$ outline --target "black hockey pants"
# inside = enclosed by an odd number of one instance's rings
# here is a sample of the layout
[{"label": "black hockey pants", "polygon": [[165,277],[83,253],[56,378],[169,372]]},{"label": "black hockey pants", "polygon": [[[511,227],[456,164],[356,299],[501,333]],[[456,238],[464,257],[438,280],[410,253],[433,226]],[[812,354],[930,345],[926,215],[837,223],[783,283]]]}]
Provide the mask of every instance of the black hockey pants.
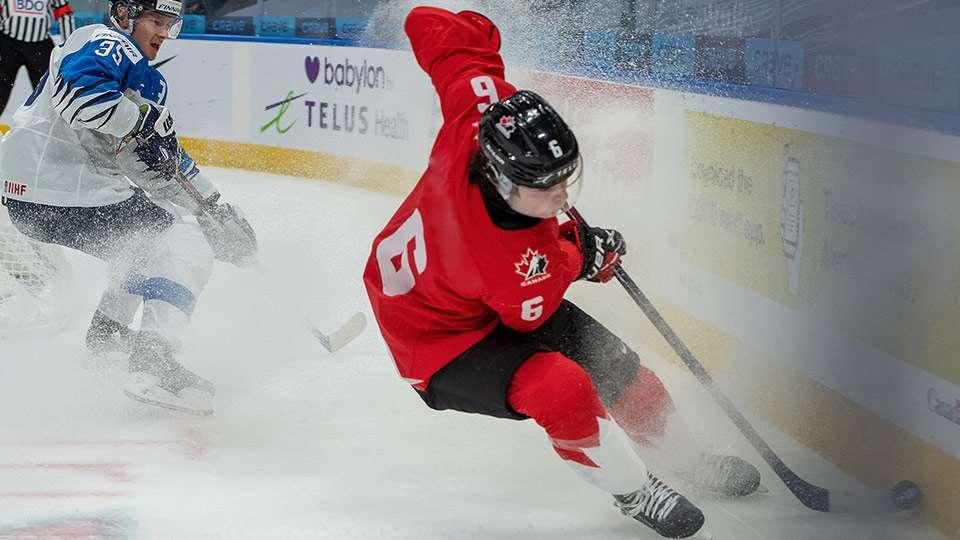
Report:
[{"label": "black hockey pants", "polygon": [[22,66],[26,66],[31,83],[31,87],[36,87],[43,75],[48,69],[50,54],[54,46],[53,41],[49,38],[36,42],[25,42],[14,39],[4,34],[0,34],[0,114],[2,114],[6,106],[13,88],[18,71]]}]

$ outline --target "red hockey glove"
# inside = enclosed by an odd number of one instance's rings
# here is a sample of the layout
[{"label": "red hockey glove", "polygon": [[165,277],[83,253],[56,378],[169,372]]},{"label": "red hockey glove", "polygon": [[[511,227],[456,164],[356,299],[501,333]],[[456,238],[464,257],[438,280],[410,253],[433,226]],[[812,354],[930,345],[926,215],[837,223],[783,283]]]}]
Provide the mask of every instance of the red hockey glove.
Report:
[{"label": "red hockey glove", "polygon": [[499,51],[501,44],[501,37],[498,27],[487,17],[477,12],[464,10],[457,13],[457,15],[465,19],[485,33],[487,38],[495,50]]},{"label": "red hockey glove", "polygon": [[584,226],[571,219],[560,226],[560,234],[577,245],[583,256],[583,264],[579,278],[592,282],[605,283],[613,278],[615,268],[619,265],[621,256],[626,255],[626,243],[621,233],[616,230]]}]

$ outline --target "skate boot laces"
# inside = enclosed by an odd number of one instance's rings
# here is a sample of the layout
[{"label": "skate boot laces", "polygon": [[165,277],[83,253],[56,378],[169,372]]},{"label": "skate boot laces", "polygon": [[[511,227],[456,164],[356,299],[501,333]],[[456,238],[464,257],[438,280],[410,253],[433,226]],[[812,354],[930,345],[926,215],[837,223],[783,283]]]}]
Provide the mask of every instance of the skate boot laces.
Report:
[{"label": "skate boot laces", "polygon": [[655,522],[663,522],[680,501],[681,496],[670,487],[648,472],[649,483],[642,489],[625,495],[615,495],[616,504],[625,515],[635,518],[641,516]]}]

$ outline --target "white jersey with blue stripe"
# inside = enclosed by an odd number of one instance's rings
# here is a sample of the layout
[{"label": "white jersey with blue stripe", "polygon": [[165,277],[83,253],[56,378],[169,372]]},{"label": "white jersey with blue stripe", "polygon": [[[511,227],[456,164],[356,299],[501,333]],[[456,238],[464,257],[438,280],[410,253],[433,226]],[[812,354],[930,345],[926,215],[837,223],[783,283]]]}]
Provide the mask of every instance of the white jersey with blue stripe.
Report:
[{"label": "white jersey with blue stripe", "polygon": [[4,187],[3,197],[56,206],[98,206],[116,203],[132,195],[132,185],[116,165],[116,152],[121,139],[133,129],[139,117],[138,103],[147,101],[163,105],[166,99],[166,83],[160,72],[151,66],[141,50],[128,35],[101,25],[90,25],[78,29],[51,54],[49,70],[28,100],[15,112],[10,131],[0,144],[0,172]]}]

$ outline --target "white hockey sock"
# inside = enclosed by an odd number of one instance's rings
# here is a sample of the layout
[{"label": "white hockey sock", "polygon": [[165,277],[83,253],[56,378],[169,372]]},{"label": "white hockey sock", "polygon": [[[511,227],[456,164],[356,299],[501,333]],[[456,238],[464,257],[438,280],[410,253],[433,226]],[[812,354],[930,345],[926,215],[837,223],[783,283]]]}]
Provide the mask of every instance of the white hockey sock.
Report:
[{"label": "white hockey sock", "polygon": [[182,310],[167,302],[160,300],[145,300],[140,330],[156,334],[167,340],[173,350],[178,350],[182,342],[182,337],[189,322],[189,317]]},{"label": "white hockey sock", "polygon": [[137,311],[143,301],[142,297],[128,293],[123,286],[111,284],[110,288],[105,291],[102,296],[97,310],[108,318],[125,326],[129,326],[133,321]]},{"label": "white hockey sock", "polygon": [[591,467],[569,460],[565,460],[581,477],[591,484],[608,493],[617,495],[630,493],[639,489],[647,483],[647,467],[631,446],[628,439],[621,429],[612,419],[598,418],[599,435],[597,446],[578,448],[598,467]]}]

